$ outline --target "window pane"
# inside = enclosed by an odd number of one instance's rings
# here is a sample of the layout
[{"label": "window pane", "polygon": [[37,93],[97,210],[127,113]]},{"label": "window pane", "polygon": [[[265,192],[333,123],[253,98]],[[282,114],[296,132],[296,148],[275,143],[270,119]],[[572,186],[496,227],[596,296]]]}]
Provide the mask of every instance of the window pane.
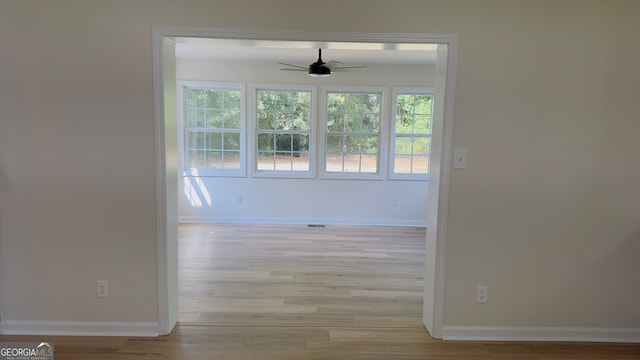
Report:
[{"label": "window pane", "polygon": [[349,93],[347,94],[346,95],[346,103],[347,111],[352,113],[359,112],[364,110],[362,107],[362,96],[364,95],[357,93]]},{"label": "window pane", "polygon": [[196,109],[187,109],[186,114],[186,127],[195,127],[200,128],[204,127],[204,114],[205,114],[204,110]]},{"label": "window pane", "polygon": [[230,133],[228,132],[223,134],[225,152],[228,150],[239,150],[240,148],[240,134],[238,133]]},{"label": "window pane", "polygon": [[412,156],[408,155],[396,155],[394,158],[394,173],[403,174],[411,174],[412,160]]},{"label": "window pane", "polygon": [[293,137],[293,146],[292,150],[298,152],[308,152],[309,150],[309,135],[305,134],[294,134]]},{"label": "window pane", "polygon": [[259,152],[257,158],[257,169],[260,170],[275,170],[275,157],[274,159],[275,154],[271,152]]},{"label": "window pane", "polygon": [[429,164],[429,157],[427,156],[414,156],[413,161],[412,173],[417,174],[428,174]]},{"label": "window pane", "polygon": [[411,155],[413,152],[413,142],[411,137],[397,137],[395,143],[395,154],[398,155]]},{"label": "window pane", "polygon": [[360,165],[361,157],[360,153],[347,153],[344,157],[344,167],[343,172],[358,173],[360,172]]},{"label": "window pane", "polygon": [[327,96],[327,130],[330,132],[365,132],[376,133],[380,131],[380,102],[381,94],[374,94],[348,93],[344,94],[336,93],[329,93]]},{"label": "window pane", "polygon": [[286,111],[288,112],[292,110],[293,100],[293,99],[295,95],[293,92],[281,91],[277,91],[276,94],[276,99],[275,108],[281,111]]},{"label": "window pane", "polygon": [[224,91],[220,89],[208,89],[206,95],[206,107],[209,109],[222,109],[223,107],[223,102],[222,100]]},{"label": "window pane", "polygon": [[229,110],[234,109],[238,109],[238,111],[241,107],[241,92],[238,90],[227,90],[225,91],[224,102],[224,109]]},{"label": "window pane", "polygon": [[430,134],[431,132],[431,115],[415,115],[414,132],[416,134]]},{"label": "window pane", "polygon": [[207,118],[206,121],[206,127],[209,128],[222,128],[222,124],[223,112],[222,110],[207,110],[206,113]]},{"label": "window pane", "polygon": [[292,169],[295,171],[309,171],[310,167],[309,152],[295,152],[293,153],[292,164]]},{"label": "window pane", "polygon": [[431,95],[415,95],[415,108],[414,112],[417,114],[432,114],[433,106],[433,96]]},{"label": "window pane", "polygon": [[205,108],[206,90],[204,89],[186,89],[185,94],[186,92],[185,100],[187,108]]},{"label": "window pane", "polygon": [[208,132],[206,135],[206,148],[212,150],[218,150],[222,149],[222,133],[214,132]]},{"label": "window pane", "polygon": [[297,114],[293,119],[293,130],[298,131],[309,131],[310,129],[310,115],[309,113],[305,113],[303,114]]},{"label": "window pane", "polygon": [[379,114],[369,113],[364,113],[362,116],[362,129],[363,131],[372,132],[379,132],[380,116]]},{"label": "window pane", "polygon": [[224,113],[224,128],[231,129],[229,128],[236,129],[240,129],[241,119],[240,114],[240,110],[238,109],[226,109]]},{"label": "window pane", "polygon": [[330,153],[336,153],[341,154],[347,150],[346,140],[346,136],[342,135],[328,135],[327,138],[327,152]]},{"label": "window pane", "polygon": [[190,150],[188,150],[187,152],[186,150],[185,168],[203,168],[204,166],[204,151]]},{"label": "window pane", "polygon": [[206,167],[212,169],[221,169],[222,167],[222,152],[218,151],[207,151],[206,154]]},{"label": "window pane", "polygon": [[342,153],[328,153],[327,155],[326,162],[325,171],[330,172],[342,172],[343,170],[343,157]]},{"label": "window pane", "polygon": [[397,97],[397,115],[412,114],[415,112],[414,109],[414,95],[404,94],[399,94]]},{"label": "window pane", "polygon": [[421,137],[419,138],[415,138],[413,146],[413,154],[416,155],[429,155],[430,153],[430,148],[431,138],[429,137]]},{"label": "window pane", "polygon": [[363,154],[361,157],[361,167],[360,171],[363,173],[377,173],[378,169],[377,162],[377,155],[371,154]]},{"label": "window pane", "polygon": [[346,95],[338,93],[328,93],[327,98],[327,105],[329,113],[346,113]]},{"label": "window pane", "polygon": [[280,111],[276,111],[275,115],[276,119],[276,130],[290,130],[292,127],[292,121],[291,114],[286,112]]},{"label": "window pane", "polygon": [[238,151],[225,151],[223,154],[223,158],[224,162],[223,164],[223,168],[228,169],[240,169],[240,152]]},{"label": "window pane", "polygon": [[258,151],[271,151],[275,150],[275,136],[274,134],[266,133],[259,133],[258,136]]},{"label": "window pane", "polygon": [[203,149],[204,147],[204,133],[202,132],[188,132],[186,135],[186,147],[189,149]]},{"label": "window pane", "polygon": [[291,171],[292,169],[292,154],[289,152],[276,152],[275,161],[275,170],[282,171]]},{"label": "window pane", "polygon": [[405,115],[401,115],[397,116],[395,130],[397,134],[412,134],[413,132],[414,119],[413,115],[409,114],[403,114]]},{"label": "window pane", "polygon": [[368,136],[364,137],[360,137],[360,142],[361,152],[367,154],[378,154],[378,137],[376,136]]},{"label": "window pane", "polygon": [[345,121],[346,119],[344,114],[328,114],[327,119],[327,128],[329,132],[340,132],[345,131]]},{"label": "window pane", "polygon": [[284,151],[288,151],[288,152],[292,151],[292,135],[290,134],[277,134],[276,137],[276,149],[281,152]]},{"label": "window pane", "polygon": [[271,130],[276,128],[275,123],[275,116],[273,112],[267,111],[263,111],[265,112],[260,112],[258,115],[258,129],[267,130]]},{"label": "window pane", "polygon": [[381,94],[363,94],[363,111],[374,113],[380,113],[381,109],[380,103],[381,99]]}]

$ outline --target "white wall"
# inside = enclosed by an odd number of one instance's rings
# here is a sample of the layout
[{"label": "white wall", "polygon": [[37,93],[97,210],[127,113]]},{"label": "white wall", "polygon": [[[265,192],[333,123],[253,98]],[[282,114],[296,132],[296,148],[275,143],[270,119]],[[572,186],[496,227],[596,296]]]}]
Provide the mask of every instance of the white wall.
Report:
[{"label": "white wall", "polygon": [[[245,223],[296,223],[400,225],[425,226],[428,185],[427,181],[390,181],[386,175],[389,161],[388,154],[381,156],[382,180],[324,180],[317,177],[312,179],[268,179],[251,176],[250,169],[246,178],[182,177],[180,187],[180,216],[182,221],[195,221]],[[213,61],[190,59],[177,59],[177,76],[179,80],[197,80],[244,83],[249,94],[251,84],[300,84],[316,86],[318,93],[323,85],[369,86],[386,87],[390,100],[392,86],[433,86],[434,65],[411,65],[407,66],[369,65],[365,71],[340,73],[328,78],[311,78],[303,72],[288,72],[279,70],[282,66],[276,62],[224,61]],[[382,135],[388,142],[390,132],[384,131]],[[385,104],[386,112],[390,113],[390,104]],[[315,53],[310,53],[310,59],[314,60]],[[238,204],[237,197],[242,197],[242,202]],[[320,120],[319,110],[315,119]],[[247,116],[247,124],[253,120]]]},{"label": "white wall", "polygon": [[[632,334],[640,327],[640,261],[640,190],[638,95],[640,46],[638,42],[640,1],[548,0],[350,1],[326,0],[323,5],[334,10],[330,16],[317,16],[306,11],[307,3],[293,0],[167,1],[108,2],[95,0],[23,1],[0,0],[0,43],[6,51],[0,51],[0,168],[6,177],[0,190],[0,233],[4,304],[3,327],[19,321],[95,322],[118,321],[150,323],[157,322],[154,124],[153,119],[151,29],[154,25],[302,31],[434,33],[460,34],[453,145],[469,148],[469,170],[452,172],[448,217],[444,324],[451,330],[479,331],[485,326],[620,329]],[[109,279],[112,297],[103,300],[95,297],[95,280]],[[489,304],[474,303],[476,285],[489,286]]]}]

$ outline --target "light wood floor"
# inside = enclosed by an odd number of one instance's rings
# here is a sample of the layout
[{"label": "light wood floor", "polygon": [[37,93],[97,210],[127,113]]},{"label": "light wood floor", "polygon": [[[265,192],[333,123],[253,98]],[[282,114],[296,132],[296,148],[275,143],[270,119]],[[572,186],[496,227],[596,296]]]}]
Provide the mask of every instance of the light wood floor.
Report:
[{"label": "light wood floor", "polygon": [[425,228],[357,227],[333,226],[322,227],[267,225],[181,225],[180,230],[180,306],[179,321],[183,323],[249,325],[396,327],[417,326],[421,325],[422,307],[425,235]]},{"label": "light wood floor", "polygon": [[119,360],[148,359],[259,359],[263,360],[302,359],[386,360],[433,359],[464,360],[486,359],[493,360],[623,360],[640,359],[640,344],[456,342],[433,340],[421,324],[422,273],[424,254],[424,230],[411,228],[355,227],[308,228],[301,226],[231,226],[187,225],[180,228],[181,322],[170,335],[156,338],[13,336],[0,336],[0,341],[49,341],[55,344],[56,360],[75,359]]}]

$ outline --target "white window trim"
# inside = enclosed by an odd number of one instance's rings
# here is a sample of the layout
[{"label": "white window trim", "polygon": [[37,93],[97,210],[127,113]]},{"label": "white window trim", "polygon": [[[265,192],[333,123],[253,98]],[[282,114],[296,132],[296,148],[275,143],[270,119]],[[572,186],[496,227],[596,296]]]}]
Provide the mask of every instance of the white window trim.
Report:
[{"label": "white window trim", "polygon": [[389,121],[389,137],[388,135],[389,143],[389,159],[388,166],[389,180],[407,180],[420,181],[429,180],[429,174],[406,174],[394,173],[395,151],[395,137],[396,139],[395,125],[397,110],[397,94],[412,94],[429,95],[434,96],[436,90],[432,87],[393,87],[391,100],[392,104]]},{"label": "white window trim", "polygon": [[[177,91],[178,145],[178,159],[179,173],[186,177],[198,177],[202,176],[221,177],[246,177],[246,160],[247,156],[246,135],[246,97],[245,84],[240,82],[223,82],[201,81],[193,81],[179,80],[177,83]],[[185,141],[185,101],[184,96],[185,88],[216,89],[240,90],[241,94],[240,135],[240,169],[200,169],[186,170],[184,161],[185,155],[184,143]]]},{"label": "white window trim", "polygon": [[[366,86],[345,86],[322,86],[320,92],[320,121],[318,121],[319,147],[318,145],[319,159],[318,164],[321,179],[360,180],[384,180],[387,172],[387,161],[383,160],[388,157],[388,136],[384,133],[388,131],[388,87]],[[382,93],[380,116],[380,120],[378,138],[378,172],[374,174],[370,173],[348,173],[326,172],[326,145],[328,132],[327,129],[327,94],[331,92],[358,93]]]},{"label": "white window trim", "polygon": [[[249,146],[248,156],[249,160],[251,177],[262,178],[315,178],[317,165],[317,127],[316,123],[317,105],[317,86],[313,85],[281,84],[259,83],[251,83],[249,86],[248,103],[249,108],[248,112],[250,120],[248,128],[249,134],[249,138],[248,142]],[[257,154],[258,150],[257,141],[257,99],[256,95],[258,90],[291,91],[306,91],[311,92],[310,117],[309,146],[309,171],[257,170]]]}]

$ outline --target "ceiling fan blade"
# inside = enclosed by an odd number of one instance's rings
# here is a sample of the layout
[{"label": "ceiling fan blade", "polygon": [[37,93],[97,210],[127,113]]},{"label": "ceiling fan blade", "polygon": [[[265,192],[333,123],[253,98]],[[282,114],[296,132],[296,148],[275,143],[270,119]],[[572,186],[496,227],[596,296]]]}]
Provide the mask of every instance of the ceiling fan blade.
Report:
[{"label": "ceiling fan blade", "polygon": [[279,62],[280,65],[288,66],[290,67],[302,69],[308,69],[308,67],[304,66],[291,64],[287,63]]},{"label": "ceiling fan blade", "polygon": [[360,71],[362,71],[366,69],[366,67],[364,66],[340,66],[338,67],[333,68],[330,70],[337,72]]},{"label": "ceiling fan blade", "polygon": [[279,70],[290,71],[298,71],[303,72],[301,71],[307,72],[308,70],[309,69],[301,68],[282,68]]},{"label": "ceiling fan blade", "polygon": [[328,68],[333,69],[344,63],[334,60],[328,61],[330,62],[325,63],[325,66],[330,67]]}]

